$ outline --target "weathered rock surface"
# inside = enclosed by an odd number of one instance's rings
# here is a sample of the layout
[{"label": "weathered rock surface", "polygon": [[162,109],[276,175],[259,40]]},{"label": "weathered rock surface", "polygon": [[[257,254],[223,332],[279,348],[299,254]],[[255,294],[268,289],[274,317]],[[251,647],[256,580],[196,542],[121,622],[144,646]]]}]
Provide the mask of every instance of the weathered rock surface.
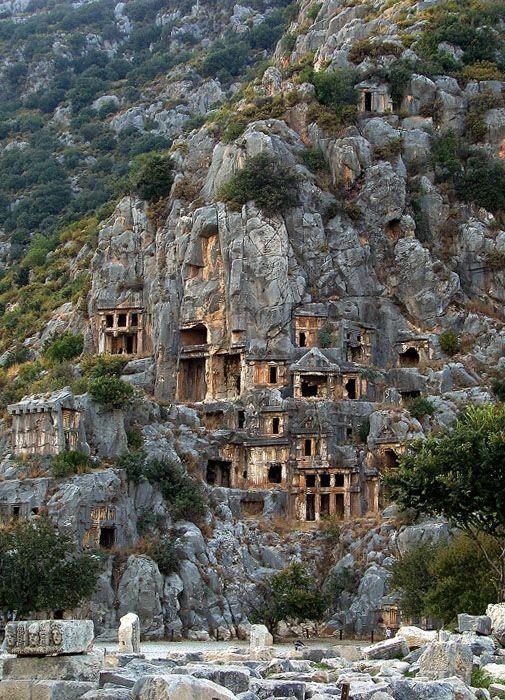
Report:
[{"label": "weathered rock surface", "polygon": [[366,659],[390,659],[398,657],[399,655],[404,656],[408,655],[409,647],[406,641],[403,637],[397,636],[377,643],[362,649],[362,656]]},{"label": "weathered rock surface", "polygon": [[194,678],[190,676],[150,676],[142,678],[135,683],[132,692],[132,700],[233,700],[234,694],[210,681]]},{"label": "weathered rock surface", "polygon": [[434,641],[437,639],[438,635],[436,631],[429,631],[413,626],[403,626],[398,629],[397,636],[404,638],[410,650],[421,647],[424,645]]},{"label": "weathered rock surface", "polygon": [[473,664],[473,654],[470,646],[461,643],[450,641],[445,642],[433,642],[429,644],[417,662],[419,667],[419,674],[428,678],[436,679],[447,678],[454,676],[458,677],[468,685],[470,682]]},{"label": "weathered rock surface", "polygon": [[3,664],[3,678],[9,680],[52,680],[98,682],[103,663],[103,651],[95,650],[91,653],[76,655],[69,655],[50,657],[8,657]]}]

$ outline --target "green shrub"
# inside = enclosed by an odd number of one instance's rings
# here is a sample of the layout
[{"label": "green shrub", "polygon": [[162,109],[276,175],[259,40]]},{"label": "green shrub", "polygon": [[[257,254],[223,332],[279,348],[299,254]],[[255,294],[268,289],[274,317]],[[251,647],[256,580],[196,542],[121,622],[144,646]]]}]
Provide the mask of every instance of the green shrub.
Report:
[{"label": "green shrub", "polygon": [[396,43],[389,41],[373,41],[369,39],[363,39],[355,42],[350,49],[348,56],[348,60],[353,63],[360,63],[368,58],[375,59],[385,56],[391,55],[397,58],[402,54],[403,48],[401,44]]},{"label": "green shrub", "polygon": [[289,168],[281,164],[269,154],[262,153],[247,159],[244,168],[238,172],[219,189],[219,197],[233,207],[238,208],[249,201],[253,201],[267,214],[283,213],[288,209],[295,206],[299,203],[298,190],[298,175]]},{"label": "green shrub", "polygon": [[174,542],[171,538],[165,535],[157,539],[153,544],[151,551],[151,557],[157,564],[160,571],[163,575],[167,576],[177,570],[178,558]]},{"label": "green shrub", "polygon": [[89,381],[88,390],[93,400],[108,410],[123,409],[129,404],[132,399],[134,394],[134,390],[132,386],[119,378],[115,376],[101,376]]},{"label": "green shrub", "polygon": [[9,351],[3,364],[3,368],[6,369],[16,364],[21,364],[27,362],[31,359],[31,352],[28,347],[24,346],[18,346],[11,351]]},{"label": "green shrub", "polygon": [[66,451],[60,453],[54,457],[51,463],[51,472],[54,478],[62,478],[74,474],[86,472],[91,466],[91,461],[87,455],[78,451]]},{"label": "green shrub", "polygon": [[370,421],[369,417],[365,417],[361,422],[358,429],[358,434],[361,442],[364,443],[366,442],[370,431]]},{"label": "green shrub", "polygon": [[157,201],[162,198],[168,197],[173,181],[173,164],[170,156],[159,153],[153,152],[152,153],[139,155],[134,160],[130,174],[130,179],[132,190],[140,197],[149,202]]},{"label": "green shrub", "polygon": [[44,356],[51,362],[59,363],[71,360],[80,355],[83,349],[83,335],[66,332],[59,337],[47,343],[43,350]]},{"label": "green shrub", "polygon": [[438,337],[439,343],[442,351],[448,355],[452,356],[456,354],[459,350],[459,337],[457,333],[451,330],[448,330],[441,333]]},{"label": "green shrub", "polygon": [[431,156],[433,166],[438,177],[442,179],[453,176],[462,171],[462,162],[459,153],[459,143],[458,138],[453,131],[449,131],[441,136],[434,137]]},{"label": "green shrub", "polygon": [[204,517],[207,511],[207,503],[204,488],[201,482],[189,476],[187,472],[178,464],[168,459],[147,459],[146,454],[140,451],[123,455],[117,460],[117,467],[125,469],[128,479],[138,484],[142,477],[146,479],[152,484],[156,484],[170,508],[171,517],[175,520],[183,519],[197,521]]},{"label": "green shrub", "polygon": [[307,18],[313,21],[315,21],[320,11],[322,6],[322,2],[314,2],[309,8],[307,12]]},{"label": "green shrub", "polygon": [[490,685],[494,682],[493,678],[482,668],[473,668],[471,676],[470,684],[472,688],[483,688],[488,689]]},{"label": "green shrub", "polygon": [[315,95],[317,100],[325,106],[332,107],[340,105],[357,105],[358,93],[354,86],[356,79],[356,72],[346,69],[337,69],[333,71],[324,71],[312,73],[311,81],[315,88]]},{"label": "green shrub", "polygon": [[125,470],[128,481],[132,481],[134,483],[139,483],[144,474],[145,461],[146,457],[144,452],[140,451],[137,452],[124,454],[119,457],[116,463],[117,468]]},{"label": "green shrub", "polygon": [[321,129],[329,135],[334,136],[338,135],[341,130],[346,127],[356,123],[358,117],[358,113],[356,105],[340,105],[332,108],[319,104],[312,104],[309,108],[307,118],[309,122],[316,122]]},{"label": "green shrub", "polygon": [[332,326],[323,326],[318,332],[318,343],[319,347],[323,348],[327,348],[332,347],[335,343],[335,339]]},{"label": "green shrub", "polygon": [[80,365],[84,376],[92,379],[100,377],[111,376],[119,377],[122,373],[124,368],[128,361],[119,355],[107,355],[105,354],[96,356],[92,355],[85,356],[81,361]]},{"label": "green shrub", "polygon": [[385,144],[381,146],[376,146],[374,149],[374,155],[377,159],[384,160],[388,160],[396,157],[401,154],[403,141],[401,137],[397,137],[392,139]]},{"label": "green shrub", "polygon": [[138,450],[142,448],[144,442],[142,432],[138,427],[132,427],[126,430],[128,446],[131,450]]},{"label": "green shrub", "polygon": [[436,410],[430,400],[424,397],[420,396],[415,398],[408,402],[407,408],[411,416],[419,420],[426,416],[430,416],[434,414]]},{"label": "green shrub", "polygon": [[470,65],[465,66],[462,71],[462,75],[465,80],[487,81],[492,80],[503,80],[503,73],[495,62],[489,61],[478,61]]},{"label": "green shrub", "polygon": [[167,459],[151,459],[146,462],[144,469],[146,478],[152,483],[157,483],[164,498],[169,503],[171,516],[175,520],[198,520],[206,514],[207,506],[204,490],[201,482],[190,477],[181,466]]},{"label": "green shrub", "polygon": [[300,157],[302,161],[309,170],[315,173],[327,169],[327,164],[322,151],[317,148],[310,148],[300,152]]},{"label": "green shrub", "polygon": [[457,194],[465,201],[473,203],[495,214],[505,211],[505,166],[501,160],[487,157],[481,154],[475,154],[467,160],[464,172],[458,175],[455,182]]},{"label": "green shrub", "polygon": [[495,395],[501,402],[505,402],[505,379],[495,379],[492,384],[492,390]]}]

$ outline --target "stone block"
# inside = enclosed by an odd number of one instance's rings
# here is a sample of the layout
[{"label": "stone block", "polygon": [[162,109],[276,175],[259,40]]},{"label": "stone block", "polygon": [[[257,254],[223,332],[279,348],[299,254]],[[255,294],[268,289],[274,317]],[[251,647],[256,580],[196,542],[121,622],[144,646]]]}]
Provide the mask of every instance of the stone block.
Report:
[{"label": "stone block", "polygon": [[495,679],[499,681],[503,681],[505,684],[505,664],[499,664],[492,663],[481,666],[483,670],[490,676]]},{"label": "stone block", "polygon": [[67,681],[55,681],[5,680],[0,683],[0,700],[79,700],[86,693],[96,686],[92,683]]},{"label": "stone block", "polygon": [[21,656],[38,656],[85,653],[90,649],[94,638],[94,628],[92,620],[42,620],[38,621],[8,622],[5,633],[7,652]]},{"label": "stone block", "polygon": [[487,615],[483,615],[477,616],[465,614],[458,614],[458,630],[460,633],[467,632],[473,632],[482,635],[491,635],[491,618]]},{"label": "stone block", "polygon": [[298,700],[305,700],[306,686],[305,682],[296,681],[256,679],[251,679],[250,686],[250,690],[258,696],[262,700],[266,700],[266,698],[276,697],[287,698],[292,696]]},{"label": "stone block", "polygon": [[88,692],[80,698],[82,700],[131,700],[131,693],[129,690],[122,688],[108,688],[106,689],[95,689]]},{"label": "stone block", "polygon": [[473,654],[470,646],[465,644],[452,641],[446,642],[433,642],[429,644],[421,656],[418,661],[419,671],[419,675],[431,679],[439,679],[453,677],[457,677],[467,684],[470,684],[471,676],[473,665]]},{"label": "stone block", "polygon": [[505,698],[505,685],[500,683],[491,683],[488,689],[490,693],[491,697]]},{"label": "stone block", "polygon": [[249,684],[252,673],[250,669],[241,668],[232,666],[191,665],[185,667],[173,669],[172,673],[182,675],[186,674],[197,678],[209,680],[232,691],[236,695],[245,692],[249,689]]},{"label": "stone block", "polygon": [[362,658],[367,659],[389,659],[406,656],[409,652],[409,648],[405,639],[399,636],[394,637],[369,646],[362,649]]},{"label": "stone block", "polygon": [[390,687],[389,693],[397,700],[477,700],[475,695],[459,678],[447,678],[449,679],[434,681],[425,681],[418,679],[390,679],[389,683]]},{"label": "stone block", "polygon": [[438,636],[437,631],[428,631],[415,626],[403,626],[398,629],[397,636],[399,637],[403,637],[408,645],[409,649],[413,649],[418,648],[426,644],[437,640]]},{"label": "stone block", "polygon": [[234,700],[235,696],[232,692],[208,680],[198,679],[191,676],[165,675],[143,677],[138,680],[132,690],[132,700]]},{"label": "stone block", "polygon": [[267,647],[272,646],[273,644],[273,638],[265,625],[251,625],[250,632],[250,650],[253,651]]},{"label": "stone block", "polygon": [[8,657],[4,663],[4,679],[15,680],[60,680],[94,682],[98,682],[104,656],[102,650],[95,650],[89,654],[46,657]]}]

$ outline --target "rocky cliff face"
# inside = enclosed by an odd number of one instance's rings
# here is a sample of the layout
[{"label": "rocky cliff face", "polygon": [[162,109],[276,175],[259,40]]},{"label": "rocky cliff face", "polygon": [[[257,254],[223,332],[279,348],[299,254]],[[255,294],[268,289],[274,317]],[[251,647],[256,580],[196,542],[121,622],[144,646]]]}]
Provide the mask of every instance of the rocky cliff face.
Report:
[{"label": "rocky cliff face", "polygon": [[[86,395],[78,400],[91,453],[110,463],[127,449],[127,431],[140,431],[146,453],[191,468],[206,480],[212,509],[203,527],[175,520],[157,488],[146,481],[127,483],[124,471],[112,467],[58,482],[42,478],[17,482],[18,468],[7,459],[0,494],[3,504],[36,500],[57,523],[85,539],[91,529],[114,528],[120,552],[109,559],[90,609],[101,631],[112,628],[130,608],[139,612],[145,637],[242,637],[263,580],[293,559],[307,559],[320,578],[348,568],[360,574],[359,584],[341,592],[331,627],[367,631],[387,594],[388,567],[399,548],[442,534],[439,524],[397,534],[393,521],[382,521],[381,475],[394,466],[410,440],[451,424],[464,405],[494,400],[490,385],[504,370],[505,233],[502,229],[502,204],[491,188],[502,177],[503,85],[501,78],[501,20],[491,29],[493,3],[482,16],[482,31],[489,31],[495,54],[471,55],[464,38],[434,26],[445,3],[352,3],[337,0],[320,3],[301,2],[267,69],[246,85],[221,82],[219,77],[174,70],[142,94],[142,103],[117,107],[107,124],[118,134],[130,126],[175,138],[170,150],[175,176],[171,190],[155,205],[132,195],[121,198],[111,216],[101,223],[96,246],[88,241],[79,256],[90,261],[90,287],[80,305],[57,310],[48,327],[59,331],[84,329],[85,352],[125,355],[123,378],[143,394],[127,411],[101,409]],[[179,37],[192,31],[202,49],[221,34],[226,21],[239,34],[267,20],[269,7],[223,8],[195,6],[188,15],[159,8],[156,25],[171,24],[172,50]],[[244,193],[243,203],[231,202],[222,186],[258,162],[272,163],[295,178],[296,205],[271,211]],[[170,530],[176,542],[178,569],[167,576],[138,547],[148,513],[157,517],[149,525],[158,535]],[[202,114],[206,123],[184,135],[178,135],[189,114]],[[129,33],[128,2],[113,10],[122,32]],[[329,520],[342,526],[340,539],[314,527]],[[48,333],[47,328],[29,342],[36,352]],[[290,532],[277,533],[278,518],[288,518]],[[25,8],[7,2],[5,12],[24,12]]]}]

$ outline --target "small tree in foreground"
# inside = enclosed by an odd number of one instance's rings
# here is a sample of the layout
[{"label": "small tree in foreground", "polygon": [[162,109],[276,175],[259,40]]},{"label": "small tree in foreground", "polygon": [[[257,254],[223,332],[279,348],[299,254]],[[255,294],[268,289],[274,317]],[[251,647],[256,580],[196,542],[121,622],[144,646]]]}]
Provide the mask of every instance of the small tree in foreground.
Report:
[{"label": "small tree in foreground", "polygon": [[[496,576],[490,567],[477,543],[465,535],[459,534],[452,541],[435,544],[423,544],[407,552],[392,565],[391,587],[400,592],[401,610],[409,616],[432,616],[441,620],[446,624],[456,620],[458,612],[464,611],[470,614],[481,614],[489,603],[496,602],[498,593]],[[494,542],[485,542],[486,536],[481,536],[492,558],[498,558]]]},{"label": "small tree in foreground", "polygon": [[263,586],[261,592],[261,604],[256,607],[250,616],[252,620],[263,623],[272,631],[281,620],[289,620],[296,622],[307,620],[321,621],[328,604],[327,597],[321,592],[320,588],[304,564],[294,562],[281,571],[270,578]]},{"label": "small tree in foreground", "polygon": [[32,613],[43,611],[51,611],[76,607],[81,601],[90,597],[96,584],[100,566],[98,558],[89,554],[81,554],[70,536],[57,531],[48,519],[42,518],[36,522],[30,521],[20,521],[11,529],[0,530],[0,609],[5,613],[16,612],[18,617],[25,617]]},{"label": "small tree in foreground", "polygon": [[409,508],[421,513],[443,517],[473,540],[481,552],[498,583],[499,599],[505,601],[505,405],[488,405],[468,408],[452,429],[413,443],[408,451],[401,459],[398,471],[389,475],[385,481],[392,497],[403,509]]}]

